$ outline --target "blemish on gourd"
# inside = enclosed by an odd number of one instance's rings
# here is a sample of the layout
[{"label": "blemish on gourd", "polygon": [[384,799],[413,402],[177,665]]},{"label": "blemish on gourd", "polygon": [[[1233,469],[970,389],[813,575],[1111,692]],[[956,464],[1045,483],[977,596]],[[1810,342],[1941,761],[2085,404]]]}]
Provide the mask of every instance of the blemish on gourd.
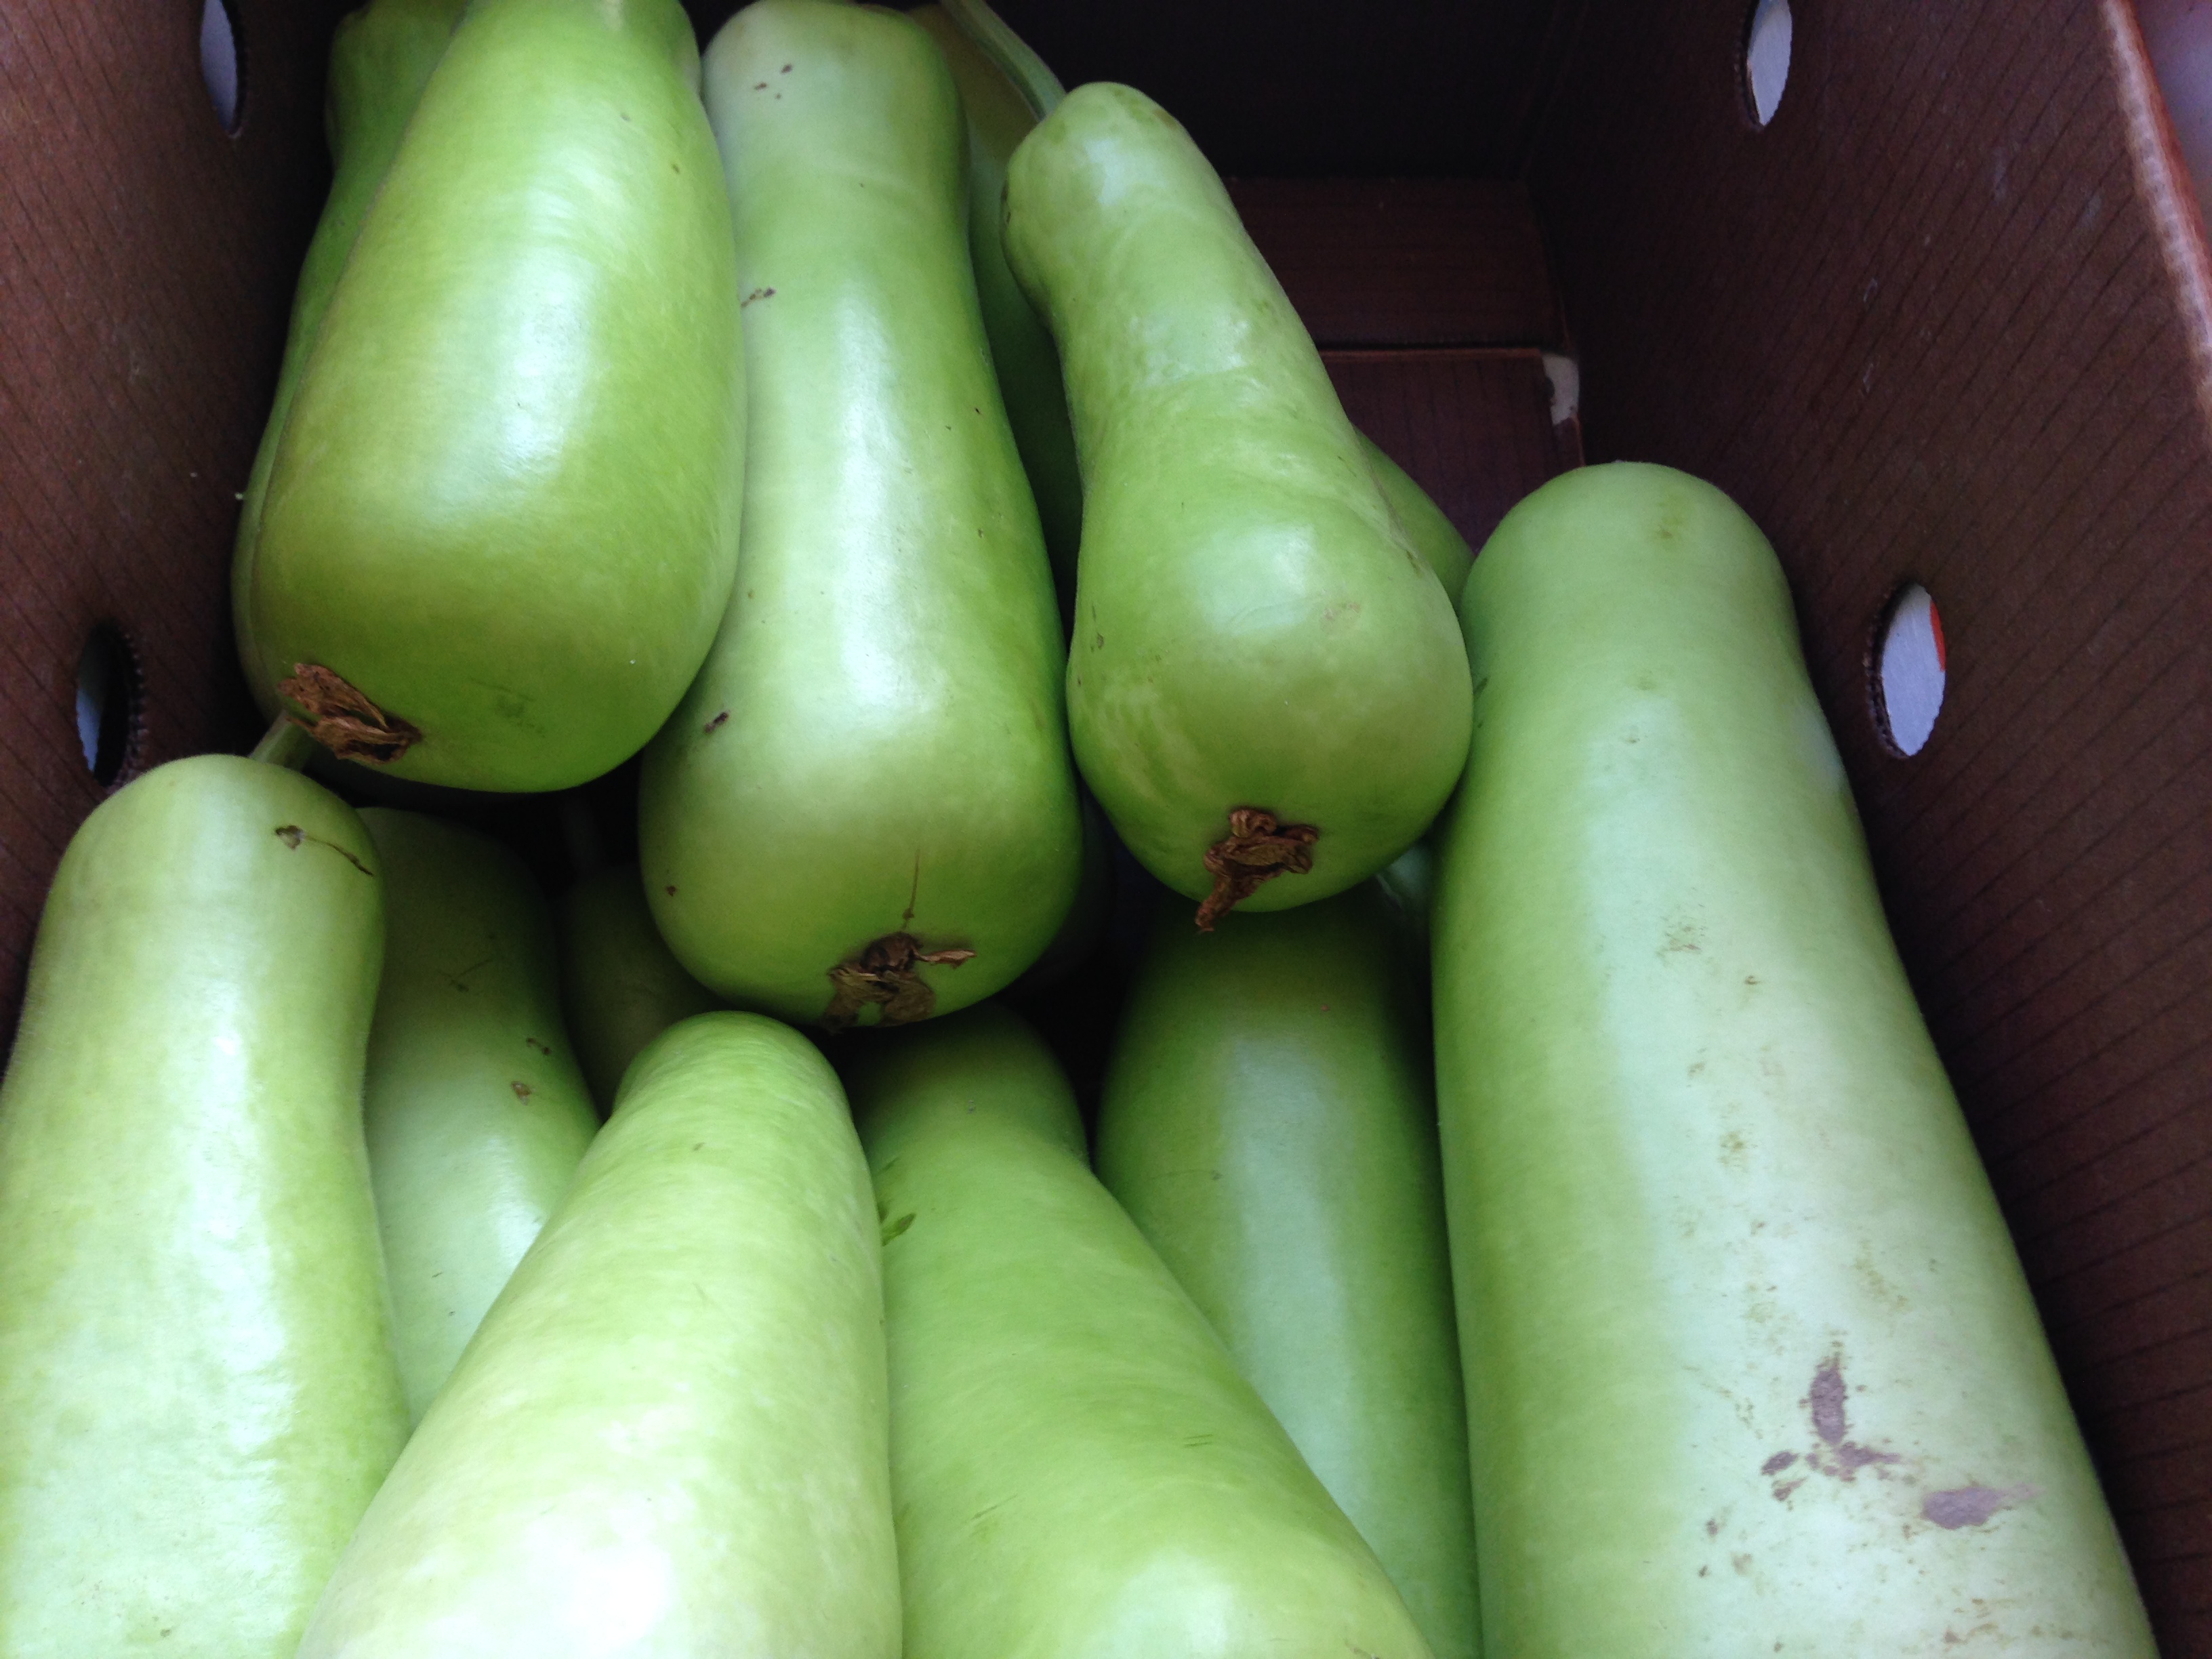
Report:
[{"label": "blemish on gourd", "polygon": [[881,1241],[885,1245],[906,1233],[916,1218],[915,1212],[908,1212],[887,1224],[882,1228]]},{"label": "blemish on gourd", "polygon": [[1947,1531],[1983,1526],[2001,1510],[2037,1497],[2039,1489],[2031,1485],[2000,1489],[1978,1485],[1928,1493],[1923,1501],[1922,1512],[1924,1518]]},{"label": "blemish on gourd", "polygon": [[730,719],[730,711],[726,709],[719,713],[705,723],[702,728],[703,732],[710,733],[725,725]]},{"label": "blemish on gourd", "polygon": [[515,1080],[511,1083],[511,1089],[519,1100],[526,1100],[532,1097],[533,1091],[528,1084],[520,1080]]},{"label": "blemish on gourd", "polygon": [[756,288],[739,302],[741,310],[757,301],[773,296],[777,291],[773,286]]},{"label": "blemish on gourd", "polygon": [[[1844,1379],[1841,1352],[1838,1348],[1818,1364],[1803,1404],[1808,1407],[1818,1444],[1806,1457],[1808,1471],[1847,1482],[1855,1480],[1859,1469],[1871,1468],[1886,1480],[1887,1467],[1902,1462],[1898,1454],[1856,1443],[1848,1438],[1847,1386]],[[1761,1469],[1768,1478],[1795,1463],[1795,1456],[1777,1454]],[[1807,1476],[1776,1486],[1772,1496],[1784,1502]]]},{"label": "blemish on gourd", "polygon": [[312,842],[326,848],[337,853],[363,874],[374,879],[375,874],[359,858],[344,848],[325,839],[310,835],[296,824],[277,826],[273,833],[290,848],[295,850],[304,842]]}]

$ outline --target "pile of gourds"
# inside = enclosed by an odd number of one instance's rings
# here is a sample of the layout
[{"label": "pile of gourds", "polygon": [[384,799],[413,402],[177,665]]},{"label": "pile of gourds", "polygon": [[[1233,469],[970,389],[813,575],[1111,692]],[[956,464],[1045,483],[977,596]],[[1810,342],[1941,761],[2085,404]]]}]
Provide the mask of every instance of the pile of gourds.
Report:
[{"label": "pile of gourds", "polygon": [[[1747,1654],[2151,1653],[2142,1614],[2006,1232],[1894,952],[1771,550],[1718,490],[1646,465],[1570,473],[1516,507],[1479,557],[1347,422],[1310,341],[1189,137],[1140,92],[1059,83],[978,0],[904,15],[826,0],[754,0],[700,53],[677,0],[376,0],[339,26],[329,85],[335,172],[241,516],[234,597],[242,662],[273,726],[255,754],[178,760],[130,781],[86,820],[54,878],[0,1106],[0,1659],[155,1654],[244,1659],[1549,1659]],[[639,862],[582,881],[552,913],[514,851],[436,812],[375,805],[390,779],[494,793],[568,790],[640,755]],[[993,995],[1096,949],[1112,860],[1158,894],[1090,1127],[1051,1048]]]}]

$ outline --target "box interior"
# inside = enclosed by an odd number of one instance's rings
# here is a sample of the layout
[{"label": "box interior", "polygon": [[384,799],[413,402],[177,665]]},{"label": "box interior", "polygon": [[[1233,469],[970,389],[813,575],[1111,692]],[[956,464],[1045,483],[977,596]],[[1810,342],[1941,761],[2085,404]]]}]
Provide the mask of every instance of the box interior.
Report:
[{"label": "box interior", "polygon": [[[2127,0],[1930,0],[1908,8],[1796,0],[1786,85],[1764,125],[1745,73],[1751,6],[1653,7],[1621,0],[1074,5],[1006,0],[1000,9],[1069,82],[1121,78],[1158,96],[1206,147],[1322,347],[1352,417],[1426,486],[1477,546],[1519,495],[1583,458],[1660,459],[1713,478],[1762,524],[1792,579],[1809,664],[1851,775],[1900,947],[2003,1202],[2166,1652],[2212,1655],[2212,289],[2197,210]],[[73,828],[113,783],[176,755],[247,744],[256,724],[231,656],[227,573],[238,501],[274,380],[294,276],[326,180],[319,103],[333,0],[232,0],[241,98],[227,132],[204,80],[199,0],[13,0],[0,17],[0,558],[7,562],[0,665],[0,1007],[14,1010],[45,884]],[[1885,735],[1873,670],[1894,597],[1910,583],[1934,596],[1948,648],[1942,700],[1925,747],[1908,757]],[[701,0],[702,33],[733,8]]]}]

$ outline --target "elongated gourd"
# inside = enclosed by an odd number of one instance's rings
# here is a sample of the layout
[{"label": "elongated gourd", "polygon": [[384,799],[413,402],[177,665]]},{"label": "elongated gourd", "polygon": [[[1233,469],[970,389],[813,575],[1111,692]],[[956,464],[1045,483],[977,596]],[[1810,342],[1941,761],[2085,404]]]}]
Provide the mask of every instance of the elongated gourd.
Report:
[{"label": "elongated gourd", "polygon": [[404,1439],[408,1422],[394,1360],[361,1122],[361,1080],[384,930],[377,854],[356,814],[321,787],[283,768],[224,755],[173,761],[133,781],[93,811],[64,853],[40,926],[20,1031],[0,1096],[0,1651],[12,1659],[80,1659],[154,1651],[183,1659],[289,1659],[316,1594]]},{"label": "elongated gourd", "polygon": [[1039,117],[1023,94],[942,7],[931,3],[906,13],[936,40],[956,81],[966,119],[969,239],[981,312],[1011,428],[1037,507],[1042,532],[1059,584],[1072,599],[1082,519],[1082,489],[1057,352],[1050,335],[1013,278],[1002,246],[1000,225],[1006,162]]},{"label": "elongated gourd", "polygon": [[1325,897],[1374,874],[1425,829],[1449,793],[1465,757],[1470,710],[1464,659],[1443,588],[1397,528],[1313,345],[1205,159],[1167,112],[1130,88],[1100,82],[1077,89],[1024,141],[1008,167],[1005,235],[1008,260],[1060,345],[1086,498],[1066,699],[1074,751],[1084,776],[1130,851],[1169,887],[1206,901],[1201,926],[1236,902],[1275,910]]},{"label": "elongated gourd", "polygon": [[1844,771],[1803,667],[1785,580],[1759,530],[1719,490],[1665,467],[1623,464],[1569,473],[1516,507],[1476,561],[1462,605],[1479,716],[1469,771],[1443,830],[1435,931],[1435,1012],[1446,1182],[1468,1393],[1486,1645],[1518,1659],[1721,1655],[2152,1654],[2143,1614],[2007,1232],[1888,935]]},{"label": "elongated gourd", "polygon": [[991,373],[960,211],[963,155],[958,101],[941,52],[902,16],[821,0],[757,0],[726,24],[707,55],[707,94],[736,213],[753,409],[744,570],[708,664],[643,763],[640,824],[647,893],[662,933],[684,967],[720,995],[799,1020],[900,1022],[977,1000],[1017,977],[1049,942],[1075,891],[1080,860],[1077,794],[1060,714],[1060,634],[1034,508]]},{"label": "elongated gourd", "polygon": [[1456,605],[1474,557],[1473,549],[1426,492],[1386,453],[1362,433],[1358,437],[1369,469],[1410,545],[1429,563],[1450,600]]},{"label": "elongated gourd", "polygon": [[1219,1334],[1237,1364],[1382,1563],[1438,1658],[1468,1659],[1479,1650],[1474,1537],[1467,1468],[1465,1412],[1453,1316],[1423,976],[1408,960],[1403,930],[1377,889],[1368,884],[1286,914],[1229,916],[1212,935],[1196,933],[1179,902],[1163,906],[1133,981],[1109,1064],[1097,1129],[1097,1171]]},{"label": "elongated gourd", "polygon": [[398,1353],[411,1418],[418,1420],[568,1185],[598,1126],[599,1117],[562,1026],[550,920],[527,870],[513,853],[477,832],[416,813],[372,807],[361,814],[376,843],[386,881],[387,939],[366,1076],[365,1128],[394,1312]]},{"label": "elongated gourd", "polygon": [[643,891],[639,867],[633,863],[602,870],[577,882],[560,900],[556,909],[562,1006],[570,1039],[592,1095],[605,1110],[611,1110],[623,1076],[635,1056],[659,1033],[684,1018],[725,1006],[678,963],[655,926]]},{"label": "elongated gourd", "polygon": [[[465,0],[373,0],[341,18],[333,32],[325,98],[325,125],[333,169],[330,193],[303,260],[271,412],[245,491],[233,569],[233,605],[241,647],[247,646],[246,604],[252,591],[264,501],[280,436],[330,299],[416,105],[465,7]],[[289,669],[273,674],[248,654],[246,680],[267,714],[275,712],[276,684]]]},{"label": "elongated gourd", "polygon": [[1012,1016],[994,1007],[872,1041],[855,1060],[852,1083],[883,1222],[906,1659],[1342,1659],[1348,1650],[1385,1659],[1425,1659],[1428,1650],[1387,1577],[1143,1237],[1085,1165],[1082,1131],[1067,1085],[1045,1047]]},{"label": "elongated gourd", "polygon": [[696,45],[677,0],[475,0],[430,78],[335,286],[275,438],[254,544],[238,586],[241,653],[265,694],[273,681],[335,751],[425,782],[495,790],[550,790],[598,776],[641,747],[672,710],[710,643],[734,570],[743,461],[743,378],[729,216],[696,85]]},{"label": "elongated gourd", "polygon": [[758,1015],[702,1014],[665,1032],[633,1065],[614,1116],[416,1433],[337,1566],[299,1651],[302,1659],[599,1659],[611,1654],[897,1659],[899,1617],[890,1493],[879,1244],[865,1169],[836,1077],[804,1037]]}]

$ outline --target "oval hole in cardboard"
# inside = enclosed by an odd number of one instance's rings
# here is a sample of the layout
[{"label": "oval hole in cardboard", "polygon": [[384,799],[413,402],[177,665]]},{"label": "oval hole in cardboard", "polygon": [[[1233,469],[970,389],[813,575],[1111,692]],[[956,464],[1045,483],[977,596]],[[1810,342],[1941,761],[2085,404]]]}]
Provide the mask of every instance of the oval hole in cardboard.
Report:
[{"label": "oval hole in cardboard", "polygon": [[1771,121],[1782,98],[1790,72],[1794,27],[1789,0],[1757,0],[1747,27],[1744,59],[1744,85],[1749,98],[1753,118],[1762,129]]},{"label": "oval hole in cardboard", "polygon": [[118,631],[103,623],[90,633],[80,658],[76,705],[77,734],[86,765],[102,787],[112,786],[121,775],[131,757],[131,740],[137,726],[137,674],[131,650]]},{"label": "oval hole in cardboard", "polygon": [[1929,739],[1942,703],[1947,679],[1947,648],[1939,611],[1926,587],[1911,582],[1898,591],[1881,630],[1874,662],[1874,705],[1879,733],[1891,750],[1906,757],[1918,753]]},{"label": "oval hole in cardboard", "polygon": [[210,100],[225,132],[234,135],[240,128],[243,103],[243,62],[234,17],[225,0],[204,0],[199,40],[201,69]]}]

